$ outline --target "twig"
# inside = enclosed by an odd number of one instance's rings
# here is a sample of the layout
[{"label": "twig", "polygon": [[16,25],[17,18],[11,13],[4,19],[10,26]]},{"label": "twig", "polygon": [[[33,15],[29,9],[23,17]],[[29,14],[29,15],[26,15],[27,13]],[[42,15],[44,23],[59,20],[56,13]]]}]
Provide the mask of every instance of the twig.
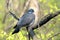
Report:
[{"label": "twig", "polygon": [[4,17],[2,23],[5,23],[7,15],[8,15],[8,12],[7,12],[9,4],[9,0],[6,0],[6,3],[5,8],[6,8]]},{"label": "twig", "polygon": [[27,0],[27,2],[26,2],[21,15],[19,16],[22,16],[25,12],[29,5],[30,1],[31,0]]},{"label": "twig", "polygon": [[51,37],[47,40],[49,40],[56,36],[58,36],[60,33],[56,33],[58,34],[55,34]]}]

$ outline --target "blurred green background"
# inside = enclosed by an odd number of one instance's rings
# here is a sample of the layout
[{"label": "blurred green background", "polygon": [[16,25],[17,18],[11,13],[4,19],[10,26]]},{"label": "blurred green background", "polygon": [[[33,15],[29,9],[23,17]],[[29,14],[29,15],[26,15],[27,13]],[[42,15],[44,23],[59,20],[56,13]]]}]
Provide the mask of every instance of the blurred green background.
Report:
[{"label": "blurred green background", "polygon": [[[16,24],[17,20],[12,17],[9,13],[6,13],[6,1],[8,0],[0,0],[0,40],[27,40],[27,33],[26,29],[22,28],[22,29],[19,33],[12,35],[10,34],[12,33],[14,29],[13,28],[14,25]],[[35,30],[34,30],[36,35],[38,39],[36,40],[47,40],[55,34],[60,33],[60,15],[58,15],[58,16],[54,18],[47,23],[41,27]],[[60,0],[39,0],[41,10],[40,8],[41,11],[42,9],[42,15],[47,15],[49,12],[52,13],[57,11],[60,10]],[[16,6],[19,2],[19,9],[14,9],[14,7],[11,8],[14,13],[15,13],[17,17],[19,17],[21,13],[19,15],[19,12],[21,12],[24,6],[23,4],[28,0],[18,0],[16,1],[11,5],[15,4],[14,5]],[[60,34],[50,39],[51,40],[60,40]],[[6,17],[5,19],[5,23],[4,21],[4,17]],[[13,1],[14,1],[15,0],[13,0]],[[41,17],[42,17],[42,16],[41,15]]]}]

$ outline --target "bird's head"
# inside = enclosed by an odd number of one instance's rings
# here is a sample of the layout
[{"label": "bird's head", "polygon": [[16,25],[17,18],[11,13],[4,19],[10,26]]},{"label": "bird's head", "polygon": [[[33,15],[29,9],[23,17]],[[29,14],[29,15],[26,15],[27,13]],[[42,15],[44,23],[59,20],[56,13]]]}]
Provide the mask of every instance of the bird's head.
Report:
[{"label": "bird's head", "polygon": [[28,12],[29,13],[33,13],[35,11],[33,9],[29,9]]}]

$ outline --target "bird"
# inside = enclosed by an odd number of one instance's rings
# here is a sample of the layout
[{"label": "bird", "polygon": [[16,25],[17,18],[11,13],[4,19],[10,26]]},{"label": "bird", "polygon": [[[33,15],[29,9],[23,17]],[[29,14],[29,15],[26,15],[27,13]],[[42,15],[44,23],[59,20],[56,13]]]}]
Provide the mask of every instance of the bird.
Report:
[{"label": "bird", "polygon": [[[14,27],[15,29],[12,34],[18,33],[22,27],[27,26],[26,28],[30,27],[28,25],[34,24],[33,23],[35,18],[34,11],[33,9],[30,9],[26,12],[25,13],[20,19],[19,17],[19,20],[15,26]],[[32,32],[33,34],[33,31]],[[30,35],[31,35],[31,34],[30,33]]]}]

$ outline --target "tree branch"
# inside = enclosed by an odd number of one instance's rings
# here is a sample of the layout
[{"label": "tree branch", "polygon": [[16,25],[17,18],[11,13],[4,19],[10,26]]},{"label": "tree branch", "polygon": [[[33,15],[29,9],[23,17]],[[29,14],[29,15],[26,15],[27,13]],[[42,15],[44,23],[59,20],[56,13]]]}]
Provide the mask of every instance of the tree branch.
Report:
[{"label": "tree branch", "polygon": [[[39,25],[40,27],[47,23],[49,21],[53,18],[59,15],[60,13],[60,11],[58,11],[54,13],[50,13],[43,17],[39,23]],[[9,11],[10,14],[17,20],[18,20],[20,19],[16,17],[16,15]],[[38,25],[35,25],[37,26],[33,28],[33,30],[38,28]]]},{"label": "tree branch", "polygon": [[[49,13],[49,14],[43,17],[39,23],[40,27],[47,23],[49,21],[53,18],[59,15],[60,13],[60,11],[58,11],[54,13]],[[33,28],[33,30],[37,28],[38,28],[38,24],[37,26]]]},{"label": "tree branch", "polygon": [[58,36],[60,33],[56,33],[58,34],[55,34],[51,37],[47,40],[49,40],[56,36]]},{"label": "tree branch", "polygon": [[16,20],[20,20],[19,19],[16,15],[9,11],[9,12]]}]

